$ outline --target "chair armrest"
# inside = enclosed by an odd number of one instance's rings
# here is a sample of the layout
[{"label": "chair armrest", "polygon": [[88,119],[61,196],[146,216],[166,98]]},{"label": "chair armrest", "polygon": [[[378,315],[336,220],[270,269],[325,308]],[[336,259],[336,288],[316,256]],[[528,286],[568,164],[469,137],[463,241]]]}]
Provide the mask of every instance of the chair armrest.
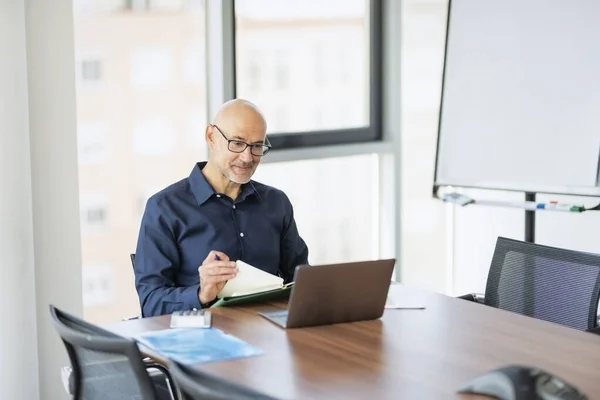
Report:
[{"label": "chair armrest", "polygon": [[457,297],[457,298],[474,302],[481,304],[485,304],[485,298],[484,294],[478,293],[470,293],[460,296]]},{"label": "chair armrest", "polygon": [[600,327],[597,327],[589,329],[588,328],[587,332],[595,334],[600,334]]},{"label": "chair armrest", "polygon": [[597,316],[596,325],[594,328],[588,329],[585,331],[596,334],[600,334],[600,316]]},{"label": "chair armrest", "polygon": [[152,369],[156,369],[160,371],[162,373],[170,377],[170,374],[168,368],[164,366],[164,365],[157,362],[150,358],[144,358],[143,361],[146,370]]},{"label": "chair armrest", "polygon": [[153,375],[151,370],[156,370],[160,372],[164,376],[165,382],[170,393],[172,400],[178,400],[183,398],[174,384],[173,380],[167,367],[162,364],[158,363],[151,359],[145,358],[143,361],[144,365],[150,376]]}]

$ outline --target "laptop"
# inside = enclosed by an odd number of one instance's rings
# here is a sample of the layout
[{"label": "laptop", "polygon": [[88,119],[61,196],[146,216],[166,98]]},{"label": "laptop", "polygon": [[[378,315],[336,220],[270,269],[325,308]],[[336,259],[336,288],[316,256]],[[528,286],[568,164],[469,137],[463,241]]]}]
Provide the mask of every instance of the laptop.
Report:
[{"label": "laptop", "polygon": [[383,314],[395,264],[395,259],[386,259],[382,260],[356,262],[316,266],[302,265],[296,267],[295,276],[295,282],[289,300],[287,310],[270,310],[260,311],[259,314],[274,323],[284,328],[294,328],[369,320],[380,318]]}]

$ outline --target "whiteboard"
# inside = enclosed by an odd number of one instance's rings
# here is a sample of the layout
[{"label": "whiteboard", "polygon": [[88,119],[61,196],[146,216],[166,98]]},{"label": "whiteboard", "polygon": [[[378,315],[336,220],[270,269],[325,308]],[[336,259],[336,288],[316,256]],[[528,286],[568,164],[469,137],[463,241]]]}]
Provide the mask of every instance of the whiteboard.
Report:
[{"label": "whiteboard", "polygon": [[600,195],[599,174],[600,142],[600,0],[450,0],[436,161],[435,186],[453,186],[583,195]]}]

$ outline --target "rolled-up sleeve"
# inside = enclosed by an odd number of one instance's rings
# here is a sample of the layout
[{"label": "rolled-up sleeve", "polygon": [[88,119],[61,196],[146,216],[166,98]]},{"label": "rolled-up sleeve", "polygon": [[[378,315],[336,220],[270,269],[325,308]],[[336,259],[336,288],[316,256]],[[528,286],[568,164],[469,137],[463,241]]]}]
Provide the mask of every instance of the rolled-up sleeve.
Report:
[{"label": "rolled-up sleeve", "polygon": [[303,264],[308,264],[308,248],[305,242],[299,234],[294,217],[293,207],[288,197],[284,195],[284,205],[286,209],[284,223],[284,229],[281,236],[280,255],[281,253],[281,263],[280,267],[282,276],[286,283],[294,280],[294,274],[296,266]]},{"label": "rolled-up sleeve", "polygon": [[152,197],[148,201],[141,223],[136,251],[134,270],[135,274],[135,282],[143,317],[147,317],[173,313],[174,311],[200,308],[198,293],[199,289],[199,284],[177,288],[175,280],[180,264],[179,253],[172,225],[166,218],[166,213],[161,210],[159,202],[156,197]]}]

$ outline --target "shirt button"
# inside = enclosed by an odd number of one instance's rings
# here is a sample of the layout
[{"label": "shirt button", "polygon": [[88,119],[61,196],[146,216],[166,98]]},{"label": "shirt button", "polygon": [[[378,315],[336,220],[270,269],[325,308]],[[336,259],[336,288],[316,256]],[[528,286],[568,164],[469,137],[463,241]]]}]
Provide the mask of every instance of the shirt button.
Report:
[{"label": "shirt button", "polygon": [[219,194],[218,194],[215,196],[219,198],[222,196]]},{"label": "shirt button", "polygon": [[236,205],[233,205],[233,209],[236,209]]},{"label": "shirt button", "polygon": [[244,237],[244,233],[242,231],[240,234],[240,237]]}]

